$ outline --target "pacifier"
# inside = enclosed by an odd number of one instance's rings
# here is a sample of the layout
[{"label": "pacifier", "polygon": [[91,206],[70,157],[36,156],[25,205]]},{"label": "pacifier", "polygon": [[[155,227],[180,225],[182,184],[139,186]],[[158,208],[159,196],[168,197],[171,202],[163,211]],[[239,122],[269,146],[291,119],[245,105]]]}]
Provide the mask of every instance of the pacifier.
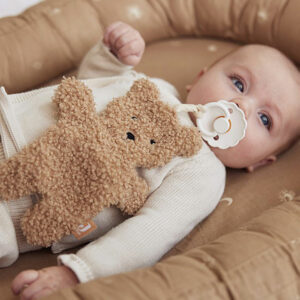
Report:
[{"label": "pacifier", "polygon": [[202,138],[207,141],[210,146],[224,149],[235,146],[244,138],[246,131],[247,124],[244,113],[235,103],[224,100],[221,100],[216,102],[212,102],[202,105],[183,104],[177,106],[177,111],[183,111],[195,113],[197,127],[202,134]]}]

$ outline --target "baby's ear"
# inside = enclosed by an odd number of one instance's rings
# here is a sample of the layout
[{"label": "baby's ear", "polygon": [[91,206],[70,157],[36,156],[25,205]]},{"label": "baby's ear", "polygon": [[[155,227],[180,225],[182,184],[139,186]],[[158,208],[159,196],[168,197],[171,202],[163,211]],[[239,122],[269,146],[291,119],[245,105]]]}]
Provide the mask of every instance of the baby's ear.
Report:
[{"label": "baby's ear", "polygon": [[268,158],[263,159],[260,161],[247,167],[246,166],[246,170],[249,172],[252,172],[258,168],[268,165],[272,164],[273,163],[277,160],[277,157],[275,155],[271,155],[267,157]]},{"label": "baby's ear", "polygon": [[149,79],[141,78],[143,79],[135,80],[128,93],[127,92],[127,96],[134,99],[134,98],[139,99],[140,102],[142,100],[146,102],[152,101],[150,102],[157,101],[159,98],[159,92],[155,84],[148,80]]},{"label": "baby's ear", "polygon": [[187,127],[183,127],[178,131],[177,136],[176,146],[177,150],[177,154],[180,156],[188,157],[196,154],[201,148],[202,144],[202,140],[201,135],[197,128]]}]

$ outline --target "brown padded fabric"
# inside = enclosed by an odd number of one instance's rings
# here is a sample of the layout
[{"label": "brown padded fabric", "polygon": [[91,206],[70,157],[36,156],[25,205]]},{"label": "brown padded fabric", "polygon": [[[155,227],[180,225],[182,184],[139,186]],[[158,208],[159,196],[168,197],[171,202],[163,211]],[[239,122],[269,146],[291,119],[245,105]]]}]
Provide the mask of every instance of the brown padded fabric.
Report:
[{"label": "brown padded fabric", "polygon": [[238,44],[215,39],[179,38],[175,38],[157,42],[153,42],[147,45],[146,49],[140,64],[137,65],[136,70],[144,73],[152,77],[162,78],[173,84],[177,89],[180,95],[181,101],[184,102],[187,95],[185,85],[192,83],[197,74],[204,68],[212,64],[217,59],[238,48]]},{"label": "brown padded fabric", "polygon": [[274,46],[280,49],[296,62],[300,64],[300,54],[298,50],[300,46],[298,35],[300,24],[299,14],[300,4],[299,0],[241,0],[237,1],[231,0],[214,1],[199,0],[71,0],[46,0],[19,16],[0,19],[0,85],[5,86],[8,92],[20,92],[34,87],[50,79],[75,67],[89,48],[100,38],[104,27],[116,20],[121,20],[133,25],[139,30],[148,43],[173,37],[186,36],[227,38],[237,41],[248,43],[262,43]]},{"label": "brown padded fabric", "polygon": [[[0,19],[0,85],[8,83],[11,90],[20,91],[40,84],[77,65],[81,57],[100,36],[105,25],[119,19],[129,22],[141,30],[149,42],[143,59],[137,69],[149,75],[164,78],[177,86],[183,102],[186,96],[185,87],[202,68],[240,45],[235,43],[207,38],[195,39],[191,37],[179,38],[178,35],[186,35],[196,23],[189,15],[197,5],[198,12],[201,3],[207,5],[196,24],[208,33],[219,32],[219,37],[229,32],[243,32],[252,41],[277,45],[297,61],[300,40],[297,36],[299,1],[264,0],[232,1],[174,0],[172,6],[166,4],[170,1],[104,0],[72,0],[73,6],[66,0],[47,0],[37,6],[30,9],[21,17]],[[199,291],[205,288],[209,296],[200,298],[207,299],[228,299],[228,290],[237,292],[230,299],[297,299],[299,275],[296,271],[300,262],[292,259],[291,244],[300,236],[297,230],[300,212],[296,201],[300,196],[299,176],[300,162],[300,143],[298,142],[272,165],[249,174],[241,170],[229,170],[225,193],[216,210],[164,257],[170,257],[154,267],[107,279],[100,279],[79,287],[73,292],[69,290],[51,299],[79,299],[76,294],[85,299],[147,299],[197,299]],[[0,299],[14,299],[9,288],[9,282],[20,270],[31,268],[38,268],[55,264],[55,256],[46,250],[23,254],[12,267],[0,270]],[[203,264],[203,250],[225,264],[224,273],[233,274],[232,280],[238,285],[242,279],[241,288],[227,286],[218,271]],[[259,221],[255,226],[256,234],[248,234],[244,223],[258,216]],[[229,25],[240,14],[241,26],[234,29]],[[286,252],[271,250],[286,237],[285,243],[280,244]],[[137,19],[137,11],[131,7],[142,7],[143,18]],[[281,214],[281,207],[271,208],[281,203],[289,213]],[[171,286],[178,286],[176,297],[172,293]],[[13,40],[16,47],[4,46]],[[23,38],[24,30],[31,36]],[[96,17],[98,24],[90,24]],[[78,14],[81,9],[82,13],[78,21]],[[270,25],[270,16],[275,18]],[[220,20],[220,26],[213,23]],[[191,27],[184,29],[183,24]],[[170,278],[170,287],[166,282]],[[61,8],[68,10],[62,13]],[[204,31],[194,33],[199,35]],[[7,61],[8,56],[12,64]]]}]

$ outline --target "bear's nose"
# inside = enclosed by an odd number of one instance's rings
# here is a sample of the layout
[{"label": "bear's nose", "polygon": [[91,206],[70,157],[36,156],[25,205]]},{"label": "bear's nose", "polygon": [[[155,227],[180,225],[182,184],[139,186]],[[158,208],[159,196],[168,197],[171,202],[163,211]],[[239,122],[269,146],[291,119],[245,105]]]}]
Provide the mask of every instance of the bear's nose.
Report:
[{"label": "bear's nose", "polygon": [[127,138],[133,140],[135,140],[135,136],[130,132],[127,132]]}]

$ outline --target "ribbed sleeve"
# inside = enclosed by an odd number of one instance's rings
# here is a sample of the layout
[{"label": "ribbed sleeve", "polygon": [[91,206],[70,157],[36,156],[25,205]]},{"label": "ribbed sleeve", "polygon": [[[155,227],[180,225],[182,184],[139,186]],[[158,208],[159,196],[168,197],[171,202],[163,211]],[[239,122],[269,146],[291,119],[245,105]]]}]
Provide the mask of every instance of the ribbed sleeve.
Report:
[{"label": "ribbed sleeve", "polygon": [[1,138],[0,136],[0,162],[4,160],[5,158],[4,150],[2,145]]}]

